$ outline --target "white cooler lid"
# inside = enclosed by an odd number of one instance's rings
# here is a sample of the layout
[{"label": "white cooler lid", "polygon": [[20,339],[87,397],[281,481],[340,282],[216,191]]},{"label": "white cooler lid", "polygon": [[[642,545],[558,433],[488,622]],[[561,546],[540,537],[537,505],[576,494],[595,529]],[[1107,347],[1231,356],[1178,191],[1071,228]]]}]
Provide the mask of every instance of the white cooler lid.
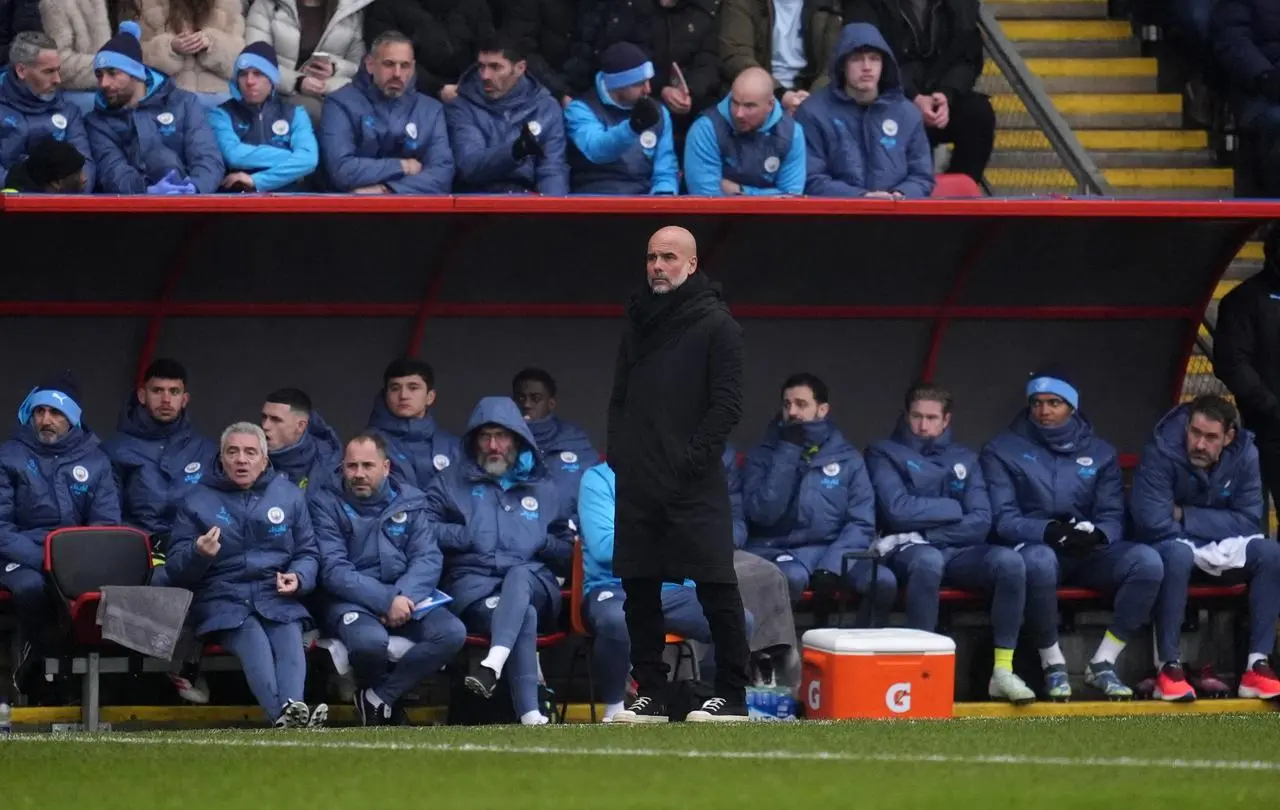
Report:
[{"label": "white cooler lid", "polygon": [[955,641],[950,637],[919,630],[902,628],[852,629],[823,628],[807,630],[803,635],[802,642],[804,647],[835,654],[858,654],[955,653]]}]

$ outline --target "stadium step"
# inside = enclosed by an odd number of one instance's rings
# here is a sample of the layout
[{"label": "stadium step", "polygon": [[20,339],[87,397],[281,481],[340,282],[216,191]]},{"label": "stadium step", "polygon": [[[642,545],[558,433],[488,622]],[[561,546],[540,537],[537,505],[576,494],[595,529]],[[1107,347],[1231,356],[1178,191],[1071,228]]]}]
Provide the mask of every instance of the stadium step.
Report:
[{"label": "stadium step", "polygon": [[[1216,168],[1216,154],[1207,148],[1199,150],[1151,151],[1090,150],[1091,156],[1100,169],[1123,168],[1167,169],[1194,168]],[[990,164],[991,168],[1014,168],[1029,169],[1044,168],[1044,151],[1008,149],[996,152]]]},{"label": "stadium step", "polygon": [[[1063,93],[1050,95],[1050,100],[1072,129],[1174,129],[1182,126],[1182,99],[1180,95],[1151,93]],[[1039,128],[1019,97],[1011,93],[992,96],[992,101],[999,124],[1004,128]]]},{"label": "stadium step", "polygon": [[[1168,168],[1112,168],[1104,171],[1104,175],[1118,196],[1153,196],[1183,199],[1217,199],[1230,196],[1233,183],[1233,175],[1231,169],[1215,168],[1174,169]],[[986,173],[986,179],[996,195],[1024,193],[1029,186],[1050,193],[1073,193],[1077,183],[1066,169],[990,168]]]},{"label": "stadium step", "polygon": [[1129,22],[1112,20],[1008,19],[998,14],[1002,27],[1024,58],[1108,58],[1139,57],[1140,45],[1133,36]]},{"label": "stadium step", "polygon": [[[1153,93],[1157,90],[1158,63],[1155,59],[1141,58],[1079,59],[1063,58],[1026,59],[1030,71],[1038,77],[1047,92],[1052,93],[1118,93],[1122,92]],[[988,60],[978,84],[978,90],[992,95],[1010,93],[1010,85],[994,62]]]},{"label": "stadium step", "polygon": [[985,3],[999,19],[1103,19],[1107,18],[1108,4],[1107,0],[989,0]]}]

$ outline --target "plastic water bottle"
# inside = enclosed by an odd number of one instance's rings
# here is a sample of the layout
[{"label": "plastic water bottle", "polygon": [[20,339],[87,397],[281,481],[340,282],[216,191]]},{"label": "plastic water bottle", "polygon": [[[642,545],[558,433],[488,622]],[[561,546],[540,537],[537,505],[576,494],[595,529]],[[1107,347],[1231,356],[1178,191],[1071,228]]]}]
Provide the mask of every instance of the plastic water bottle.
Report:
[{"label": "plastic water bottle", "polygon": [[7,702],[0,701],[0,738],[6,737],[12,733],[12,711],[10,706]]}]

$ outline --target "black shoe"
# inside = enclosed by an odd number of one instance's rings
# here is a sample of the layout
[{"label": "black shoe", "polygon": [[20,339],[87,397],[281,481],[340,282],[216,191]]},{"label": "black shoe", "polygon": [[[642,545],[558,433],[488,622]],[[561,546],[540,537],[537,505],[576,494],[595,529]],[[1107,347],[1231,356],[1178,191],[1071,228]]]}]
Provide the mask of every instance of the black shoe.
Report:
[{"label": "black shoe", "polygon": [[656,724],[669,722],[668,710],[662,702],[653,698],[638,695],[635,700],[623,710],[613,715],[610,722],[620,724]]},{"label": "black shoe", "polygon": [[406,709],[398,703],[392,707],[389,721],[389,725],[397,727],[409,727],[412,725],[410,721]]},{"label": "black shoe", "polygon": [[744,722],[749,719],[749,713],[745,703],[732,703],[726,699],[717,697],[705,701],[700,709],[693,710],[686,717],[686,722],[698,722],[721,723]]},{"label": "black shoe", "polygon": [[487,699],[492,696],[496,687],[498,676],[493,670],[486,666],[480,665],[475,668],[473,672],[464,678],[464,685],[468,690],[481,697]]},{"label": "black shoe", "polygon": [[391,707],[385,703],[376,707],[368,698],[369,690],[358,690],[354,698],[354,702],[358,720],[363,726],[370,727],[382,726],[391,724]]}]

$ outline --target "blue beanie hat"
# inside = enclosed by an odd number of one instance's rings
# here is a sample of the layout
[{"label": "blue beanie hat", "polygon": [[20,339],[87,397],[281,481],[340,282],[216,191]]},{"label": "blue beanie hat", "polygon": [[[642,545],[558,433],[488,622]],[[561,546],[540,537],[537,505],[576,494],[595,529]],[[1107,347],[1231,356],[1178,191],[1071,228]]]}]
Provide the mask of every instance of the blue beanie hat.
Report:
[{"label": "blue beanie hat", "polygon": [[280,75],[276,51],[271,45],[265,42],[256,42],[250,44],[243,49],[236,61],[234,67],[234,74],[238,77],[239,73],[250,68],[256,69],[265,75],[272,83],[273,87],[278,87],[280,82]]},{"label": "blue beanie hat", "polygon": [[600,61],[604,87],[610,91],[638,84],[654,77],[655,73],[653,64],[639,47],[629,42],[619,42],[610,46],[602,53]]},{"label": "blue beanie hat", "polygon": [[117,35],[108,41],[98,52],[94,60],[93,66],[94,72],[105,69],[116,69],[140,81],[147,81],[147,70],[144,64],[140,45],[141,29],[137,22],[130,20],[120,23]]},{"label": "blue beanie hat", "polygon": [[1051,364],[1032,374],[1026,386],[1026,395],[1029,400],[1036,395],[1049,394],[1057,396],[1069,404],[1074,411],[1079,409],[1079,393],[1066,369],[1059,364]]},{"label": "blue beanie hat", "polygon": [[54,408],[65,415],[73,427],[81,426],[82,409],[79,403],[80,394],[77,385],[69,370],[45,381],[33,388],[21,405],[18,412],[18,424],[25,425],[29,422],[36,407],[43,406]]}]

